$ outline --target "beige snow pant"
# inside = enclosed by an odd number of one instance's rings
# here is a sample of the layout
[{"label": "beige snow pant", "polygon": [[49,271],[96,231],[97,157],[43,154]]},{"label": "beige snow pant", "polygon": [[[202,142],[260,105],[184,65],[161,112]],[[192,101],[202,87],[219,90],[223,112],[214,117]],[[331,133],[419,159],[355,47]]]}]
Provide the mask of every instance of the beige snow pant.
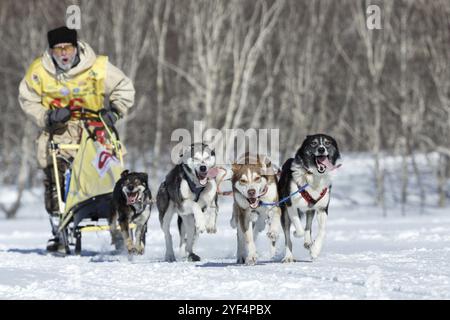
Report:
[{"label": "beige snow pant", "polygon": [[[37,157],[39,166],[44,170],[44,181],[45,193],[44,197],[46,210],[49,214],[53,215],[58,214],[59,210],[56,183],[56,179],[53,166],[52,156],[49,148],[50,144],[50,133],[44,130],[37,139]],[[80,141],[82,129],[79,121],[70,121],[66,124],[62,125],[53,132],[53,140],[55,143],[70,144],[78,144]],[[58,150],[57,157],[58,176],[62,195],[64,195],[64,187],[65,173],[76,154],[77,150]]]}]

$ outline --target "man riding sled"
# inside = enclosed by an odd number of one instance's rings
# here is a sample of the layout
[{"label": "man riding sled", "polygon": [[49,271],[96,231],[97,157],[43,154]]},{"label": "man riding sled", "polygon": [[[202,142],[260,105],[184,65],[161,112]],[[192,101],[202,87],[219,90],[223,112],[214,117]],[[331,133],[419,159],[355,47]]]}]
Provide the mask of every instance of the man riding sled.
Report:
[{"label": "man riding sled", "polygon": [[[47,250],[53,252],[58,250],[60,244],[52,218],[57,217],[59,213],[57,190],[52,160],[49,150],[49,142],[50,136],[55,143],[72,144],[79,144],[83,125],[80,119],[79,112],[74,112],[75,108],[81,107],[100,113],[105,122],[109,126],[113,126],[117,120],[125,116],[134,103],[135,90],[131,80],[125,76],[123,72],[109,62],[106,56],[96,55],[92,48],[85,42],[77,40],[77,31],[65,27],[61,27],[48,32],[47,37],[49,46],[42,56],[36,59],[29,68],[19,87],[19,100],[21,107],[28,117],[42,130],[37,141],[37,157],[39,165],[44,170],[45,202],[45,207],[49,215],[52,226],[53,237],[47,242]],[[64,189],[64,173],[69,168],[77,151],[71,150],[60,150],[57,158],[59,185]],[[105,96],[109,100],[105,104]],[[65,194],[63,189],[60,194]]]}]

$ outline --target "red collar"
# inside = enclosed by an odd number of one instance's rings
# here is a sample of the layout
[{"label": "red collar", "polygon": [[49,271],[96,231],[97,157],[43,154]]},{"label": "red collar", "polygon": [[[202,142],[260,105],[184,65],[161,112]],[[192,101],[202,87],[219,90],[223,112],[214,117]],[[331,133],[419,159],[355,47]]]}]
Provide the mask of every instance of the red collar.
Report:
[{"label": "red collar", "polygon": [[323,189],[318,199],[314,199],[306,190],[304,190],[301,192],[300,193],[301,195],[308,204],[309,208],[313,206],[323,198],[326,194],[328,190],[327,186],[326,188]]}]

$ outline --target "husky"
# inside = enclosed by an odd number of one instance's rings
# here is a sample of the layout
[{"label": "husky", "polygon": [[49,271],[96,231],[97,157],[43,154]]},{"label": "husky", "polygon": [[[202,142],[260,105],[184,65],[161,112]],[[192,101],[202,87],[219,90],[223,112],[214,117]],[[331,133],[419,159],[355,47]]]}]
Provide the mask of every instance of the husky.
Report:
[{"label": "husky", "polygon": [[[143,254],[145,247],[145,240],[147,228],[147,223],[150,217],[152,202],[152,197],[151,192],[148,186],[148,177],[147,173],[130,172],[126,170],[122,172],[121,177],[117,182],[113,191],[113,219],[114,223],[118,219],[124,244],[125,244],[129,254]],[[116,228],[114,224],[111,228],[111,234],[113,238],[113,242],[120,241],[115,234]],[[135,236],[133,242],[133,235],[131,234],[129,224],[133,222],[136,226]],[[147,205],[149,205],[149,210],[146,210]]]},{"label": "husky", "polygon": [[[233,214],[231,222],[231,226],[237,229],[237,264],[243,264],[252,265],[256,264],[257,258],[255,243],[258,233],[264,230],[267,222],[269,226],[267,235],[270,240],[272,258],[275,253],[275,244],[281,230],[281,212],[280,208],[272,204],[278,201],[277,185],[277,178],[275,173],[269,160],[260,155],[252,156],[247,153],[244,156],[244,160],[232,165],[232,181],[234,202],[233,207]],[[266,203],[271,205],[263,205]]]},{"label": "husky", "polygon": [[175,257],[172,242],[172,237],[170,233],[170,224],[174,214],[178,213],[178,228],[180,235],[180,245],[181,251],[187,251],[189,261],[200,261],[200,257],[193,252],[193,246],[199,234],[205,232],[212,233],[216,233],[217,203],[217,185],[215,179],[217,172],[215,165],[216,160],[214,151],[205,144],[201,143],[195,143],[181,154],[181,162],[174,167],[167,175],[164,182],[160,185],[157,196],[157,205],[161,227],[165,235],[166,252],[165,253],[165,260],[169,262],[175,261]]},{"label": "husky", "polygon": [[[325,232],[328,213],[328,208],[330,200],[331,184],[330,172],[339,167],[336,162],[340,159],[340,155],[336,140],[330,136],[323,134],[316,134],[307,136],[293,158],[288,159],[282,166],[280,178],[278,183],[279,197],[284,198],[294,193],[307,184],[306,189],[301,192],[298,192],[285,202],[281,204],[282,214],[282,224],[285,237],[286,252],[283,262],[293,262],[294,258],[292,252],[292,243],[290,237],[290,229],[292,223],[295,227],[294,236],[299,237],[304,236],[304,247],[309,250],[312,259],[316,259],[320,254],[325,236]],[[312,240],[311,232],[312,222],[315,215],[317,216],[319,228],[316,240]],[[300,218],[300,214],[306,214],[306,226],[303,228]]]}]

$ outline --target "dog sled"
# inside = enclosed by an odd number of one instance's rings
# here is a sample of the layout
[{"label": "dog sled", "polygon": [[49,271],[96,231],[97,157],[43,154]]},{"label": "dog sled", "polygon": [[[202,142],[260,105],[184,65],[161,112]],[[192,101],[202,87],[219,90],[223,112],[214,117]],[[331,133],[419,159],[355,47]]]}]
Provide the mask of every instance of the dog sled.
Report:
[{"label": "dog sled", "polygon": [[[112,192],[115,184],[123,170],[123,148],[120,142],[118,133],[115,128],[108,127],[99,112],[80,107],[71,106],[72,115],[81,120],[82,126],[82,132],[79,144],[59,144],[54,142],[51,134],[49,144],[56,184],[59,211],[57,222],[52,224],[53,230],[60,243],[58,250],[58,254],[64,255],[72,253],[71,248],[75,254],[80,254],[82,246],[82,233],[87,232],[109,230],[109,226],[106,222],[111,218],[112,208]],[[60,184],[60,173],[57,159],[59,154],[65,150],[75,150],[76,154],[72,163],[65,174],[65,183],[64,188]],[[117,246],[120,237],[116,237],[115,242]]]}]

